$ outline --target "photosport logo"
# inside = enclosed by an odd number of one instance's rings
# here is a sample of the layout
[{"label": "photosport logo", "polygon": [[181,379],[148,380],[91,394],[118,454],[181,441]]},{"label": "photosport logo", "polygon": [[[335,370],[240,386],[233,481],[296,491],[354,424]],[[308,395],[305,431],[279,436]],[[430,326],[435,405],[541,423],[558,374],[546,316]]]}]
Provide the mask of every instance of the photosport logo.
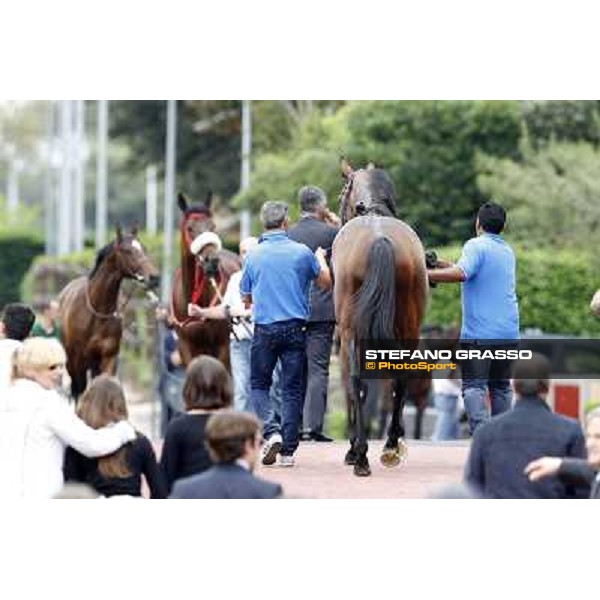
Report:
[{"label": "photosport logo", "polygon": [[495,369],[489,368],[493,362],[510,366],[516,361],[531,360],[535,353],[543,354],[550,360],[553,377],[588,379],[600,379],[600,340],[594,339],[545,338],[521,340],[444,340],[436,338],[405,342],[390,340],[363,340],[360,344],[360,362],[361,378],[370,379],[411,378],[454,378],[460,376],[460,366],[467,361],[476,368],[481,367],[487,372],[495,373]]}]

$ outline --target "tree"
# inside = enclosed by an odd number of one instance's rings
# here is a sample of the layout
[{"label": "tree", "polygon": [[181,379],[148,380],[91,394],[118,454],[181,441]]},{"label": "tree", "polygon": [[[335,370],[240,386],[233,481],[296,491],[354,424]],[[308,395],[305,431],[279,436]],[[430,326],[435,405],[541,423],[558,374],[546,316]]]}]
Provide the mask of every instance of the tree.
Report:
[{"label": "tree", "polygon": [[600,151],[588,143],[550,142],[539,151],[535,151],[526,139],[522,145],[522,159],[518,161],[496,158],[483,155],[478,158],[480,173],[478,184],[485,193],[499,199],[508,210],[507,235],[529,247],[573,248],[589,249],[591,240],[597,238],[600,224]]}]

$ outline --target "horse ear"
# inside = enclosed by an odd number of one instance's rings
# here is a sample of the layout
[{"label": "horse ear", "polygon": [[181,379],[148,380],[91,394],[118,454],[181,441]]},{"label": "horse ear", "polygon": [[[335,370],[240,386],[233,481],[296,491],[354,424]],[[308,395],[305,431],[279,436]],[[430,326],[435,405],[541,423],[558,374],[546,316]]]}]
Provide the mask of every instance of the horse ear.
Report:
[{"label": "horse ear", "polygon": [[342,155],[340,162],[340,166],[342,174],[345,178],[349,178],[352,174],[354,172],[352,167],[348,160],[344,157]]},{"label": "horse ear", "polygon": [[115,227],[116,234],[116,238],[117,244],[121,244],[123,240],[122,230],[120,225],[118,222]]},{"label": "horse ear", "polygon": [[205,204],[206,208],[210,210],[214,195],[212,190],[209,190],[206,197],[205,202]]},{"label": "horse ear", "polygon": [[178,207],[180,208],[181,212],[185,212],[188,208],[188,203],[187,199],[183,193],[179,191],[177,199]]},{"label": "horse ear", "polygon": [[133,236],[137,236],[139,228],[139,225],[136,221],[130,228],[130,232]]}]

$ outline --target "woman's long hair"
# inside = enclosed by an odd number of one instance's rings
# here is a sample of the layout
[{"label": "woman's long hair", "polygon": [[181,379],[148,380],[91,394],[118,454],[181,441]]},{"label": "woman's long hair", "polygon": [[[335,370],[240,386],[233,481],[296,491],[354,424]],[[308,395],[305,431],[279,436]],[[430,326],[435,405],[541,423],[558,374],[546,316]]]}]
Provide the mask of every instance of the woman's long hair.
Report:
[{"label": "woman's long hair", "polygon": [[[81,398],[77,412],[79,417],[89,426],[95,429],[99,429],[114,422],[128,419],[128,413],[125,399],[121,385],[116,379],[107,375],[101,375],[94,379]],[[132,475],[126,460],[126,445],[115,452],[98,459],[98,470],[105,478],[124,478]]]}]

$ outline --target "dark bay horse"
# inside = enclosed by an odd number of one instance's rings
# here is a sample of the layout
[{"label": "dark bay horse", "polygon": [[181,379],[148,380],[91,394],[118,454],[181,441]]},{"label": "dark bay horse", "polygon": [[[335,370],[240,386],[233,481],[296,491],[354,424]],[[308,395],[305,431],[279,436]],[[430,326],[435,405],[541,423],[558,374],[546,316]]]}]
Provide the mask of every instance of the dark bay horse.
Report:
[{"label": "dark bay horse", "polygon": [[[345,459],[346,464],[354,465],[354,474],[367,477],[371,473],[367,455],[368,448],[363,410],[365,399],[365,386],[360,377],[360,353],[361,340],[375,340],[392,339],[401,341],[408,350],[416,349],[427,300],[428,288],[424,249],[417,235],[408,225],[396,217],[394,186],[386,172],[371,165],[355,172],[347,162],[342,161],[342,170],[346,183],[340,197],[340,214],[343,226],[333,243],[332,258],[334,274],[334,297],[336,317],[340,335],[340,358],[343,384],[351,407],[350,447]],[[396,378],[389,387],[392,395],[392,415],[380,461],[387,467],[397,466],[406,455],[402,414],[405,400],[406,380]]]},{"label": "dark bay horse", "polygon": [[61,329],[61,338],[67,354],[67,369],[71,379],[71,392],[74,399],[78,398],[86,388],[88,369],[93,378],[101,373],[115,374],[123,328],[121,312],[124,306],[118,306],[121,283],[125,277],[142,283],[147,290],[157,288],[159,281],[158,272],[146,254],[142,245],[136,237],[136,230],[123,234],[117,226],[115,239],[98,252],[93,269],[88,276],[82,276],[70,282],[59,294]]},{"label": "dark bay horse", "polygon": [[190,245],[199,234],[206,232],[214,232],[216,227],[212,215],[211,208],[212,194],[209,194],[204,204],[190,206],[189,202],[183,194],[178,194],[178,205],[182,215],[180,226],[180,267],[175,273],[172,283],[172,295],[170,313],[170,319],[177,334],[180,354],[184,365],[200,354],[208,354],[217,358],[229,369],[229,323],[225,320],[205,320],[189,317],[187,311],[188,303],[192,302],[202,307],[212,306],[220,302],[228,283],[230,276],[241,268],[241,261],[239,256],[225,249],[218,250],[210,246],[198,258],[191,252]]}]

